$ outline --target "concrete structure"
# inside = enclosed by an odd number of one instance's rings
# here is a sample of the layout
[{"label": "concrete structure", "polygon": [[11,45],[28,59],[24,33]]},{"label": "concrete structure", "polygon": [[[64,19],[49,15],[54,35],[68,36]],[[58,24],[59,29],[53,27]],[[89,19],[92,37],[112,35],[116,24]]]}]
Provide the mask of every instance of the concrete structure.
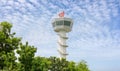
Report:
[{"label": "concrete structure", "polygon": [[53,27],[55,32],[57,32],[58,36],[59,36],[58,43],[59,44],[58,51],[60,54],[60,58],[67,58],[65,57],[69,54],[66,53],[66,48],[69,46],[66,44],[66,40],[69,38],[66,36],[66,33],[70,32],[72,30],[73,22],[71,18],[59,17],[61,18],[54,18],[52,22]]}]

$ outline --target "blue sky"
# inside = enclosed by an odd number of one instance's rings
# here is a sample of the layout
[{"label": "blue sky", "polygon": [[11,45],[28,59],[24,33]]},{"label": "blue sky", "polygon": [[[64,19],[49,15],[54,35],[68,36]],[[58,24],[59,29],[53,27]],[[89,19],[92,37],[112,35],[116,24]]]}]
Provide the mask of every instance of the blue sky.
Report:
[{"label": "blue sky", "polygon": [[21,37],[22,37],[22,41],[24,42],[28,41],[31,45],[33,45],[38,48],[36,55],[37,56],[43,56],[47,57],[52,56],[56,56],[58,57],[59,55],[57,51],[58,44],[57,43],[58,36],[56,34],[53,30],[51,23],[51,21],[54,17],[58,17],[58,13],[61,11],[65,11],[65,16],[68,17],[72,18],[74,20],[74,24],[72,30],[68,35],[69,39],[68,38],[67,44],[70,46],[66,49],[69,54],[67,58],[68,60],[72,60],[76,62],[78,62],[81,60],[86,60],[88,64],[91,71],[120,71],[120,0],[0,0],[0,22],[5,21],[7,21],[13,24],[13,26],[12,31],[17,33],[16,36]]}]

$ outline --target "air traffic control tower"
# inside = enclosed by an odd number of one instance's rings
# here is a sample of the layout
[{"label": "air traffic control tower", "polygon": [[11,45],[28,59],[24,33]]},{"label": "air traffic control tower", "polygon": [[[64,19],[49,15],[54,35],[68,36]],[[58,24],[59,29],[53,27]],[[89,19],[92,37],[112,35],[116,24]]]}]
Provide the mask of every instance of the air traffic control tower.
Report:
[{"label": "air traffic control tower", "polygon": [[72,30],[73,22],[71,18],[68,18],[64,17],[64,12],[60,12],[62,13],[59,13],[59,18],[54,18],[52,21],[52,25],[54,29],[54,30],[58,35],[59,36],[58,43],[59,44],[58,51],[60,55],[60,58],[67,58],[65,57],[69,54],[66,52],[66,48],[69,46],[66,44],[66,40],[69,38],[66,36],[66,33],[70,32]]}]

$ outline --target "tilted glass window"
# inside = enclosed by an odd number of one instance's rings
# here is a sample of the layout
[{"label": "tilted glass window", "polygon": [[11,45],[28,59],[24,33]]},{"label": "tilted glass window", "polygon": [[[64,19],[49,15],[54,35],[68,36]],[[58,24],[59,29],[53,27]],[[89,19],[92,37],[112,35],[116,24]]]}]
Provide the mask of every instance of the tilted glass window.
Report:
[{"label": "tilted glass window", "polygon": [[63,25],[63,21],[56,21],[56,25],[61,26],[59,25]]},{"label": "tilted glass window", "polygon": [[64,21],[64,25],[66,26],[70,26],[71,22],[69,21]]}]

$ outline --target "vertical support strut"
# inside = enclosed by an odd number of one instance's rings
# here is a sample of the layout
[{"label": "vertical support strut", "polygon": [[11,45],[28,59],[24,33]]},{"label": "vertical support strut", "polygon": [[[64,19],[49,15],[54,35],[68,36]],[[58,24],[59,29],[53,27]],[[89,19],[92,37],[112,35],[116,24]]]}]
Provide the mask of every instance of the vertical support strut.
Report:
[{"label": "vertical support strut", "polygon": [[58,44],[59,44],[58,51],[60,54],[61,59],[62,58],[67,58],[65,57],[69,54],[66,53],[66,48],[69,46],[66,44],[66,40],[69,38],[66,36],[66,32],[64,31],[59,31],[58,34],[59,35]]}]

